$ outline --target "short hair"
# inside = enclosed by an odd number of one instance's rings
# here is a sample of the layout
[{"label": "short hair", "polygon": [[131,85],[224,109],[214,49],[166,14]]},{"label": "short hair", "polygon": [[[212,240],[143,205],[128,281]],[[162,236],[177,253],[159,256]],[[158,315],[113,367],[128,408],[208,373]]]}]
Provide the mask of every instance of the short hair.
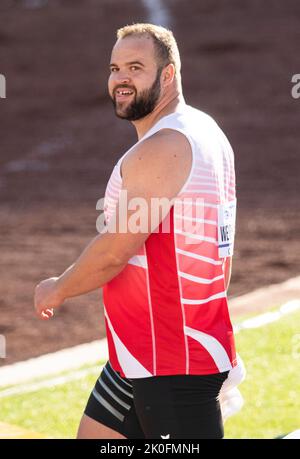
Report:
[{"label": "short hair", "polygon": [[131,36],[150,36],[153,40],[159,67],[164,67],[171,63],[174,65],[176,74],[179,78],[181,66],[180,56],[176,40],[172,32],[164,27],[146,23],[136,23],[131,25],[127,25],[117,30],[117,38],[122,39]]}]

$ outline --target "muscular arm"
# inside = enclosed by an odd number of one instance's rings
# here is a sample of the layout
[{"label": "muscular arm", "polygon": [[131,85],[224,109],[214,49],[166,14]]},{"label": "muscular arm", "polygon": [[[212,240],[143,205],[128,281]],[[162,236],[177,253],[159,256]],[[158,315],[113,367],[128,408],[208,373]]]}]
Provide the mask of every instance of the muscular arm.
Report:
[{"label": "muscular arm", "polygon": [[[43,311],[58,307],[68,298],[81,295],[96,289],[102,286],[116,276],[124,268],[131,257],[136,254],[149,235],[154,229],[151,225],[150,213],[152,197],[171,199],[177,195],[188,177],[192,162],[192,156],[190,146],[185,136],[175,131],[169,130],[163,130],[143,142],[129,154],[125,158],[122,165],[123,189],[127,191],[127,201],[137,198],[142,199],[145,204],[139,214],[147,220],[148,224],[144,232],[135,232],[130,231],[122,232],[118,230],[119,218],[118,220],[119,207],[117,206],[115,215],[109,223],[106,233],[96,236],[85,249],[76,262],[67,269],[61,276],[44,281],[36,288],[35,305],[38,314],[43,318],[49,318],[43,315]],[[136,209],[126,211],[127,227]],[[166,206],[157,223],[160,223],[170,210],[170,206]],[[112,232],[115,223],[117,230]]]}]

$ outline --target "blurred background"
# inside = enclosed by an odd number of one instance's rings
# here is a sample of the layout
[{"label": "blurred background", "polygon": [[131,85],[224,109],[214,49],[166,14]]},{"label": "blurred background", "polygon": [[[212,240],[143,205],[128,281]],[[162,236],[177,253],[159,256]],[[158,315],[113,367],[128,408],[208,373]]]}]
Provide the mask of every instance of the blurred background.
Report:
[{"label": "blurred background", "polygon": [[136,22],[153,22],[170,27],[174,33],[181,51],[184,94],[188,103],[212,115],[226,132],[235,152],[238,204],[237,231],[232,279],[229,293],[232,298],[266,285],[283,281],[299,274],[300,207],[299,194],[300,99],[292,98],[292,76],[300,71],[299,51],[300,31],[300,4],[298,0],[279,2],[275,0],[167,0],[161,1],[119,0],[0,0],[0,73],[6,77],[6,99],[0,99],[0,261],[1,267],[0,290],[0,333],[6,337],[7,358],[0,363],[7,364],[105,336],[100,291],[68,302],[49,323],[40,322],[33,312],[33,293],[35,284],[46,277],[58,275],[75,260],[83,248],[96,233],[96,201],[103,196],[107,180],[117,159],[135,142],[135,132],[130,123],[116,119],[107,93],[108,65],[117,27]]}]

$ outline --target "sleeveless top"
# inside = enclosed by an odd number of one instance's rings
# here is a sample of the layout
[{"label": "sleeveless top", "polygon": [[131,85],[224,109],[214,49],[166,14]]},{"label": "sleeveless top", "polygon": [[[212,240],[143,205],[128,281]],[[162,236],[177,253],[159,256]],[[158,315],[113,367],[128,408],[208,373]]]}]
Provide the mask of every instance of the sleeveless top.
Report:
[{"label": "sleeveless top", "polygon": [[234,158],[232,149],[226,137],[215,121],[208,115],[183,103],[177,111],[160,119],[137,143],[120,158],[114,168],[106,188],[104,204],[104,213],[107,224],[114,212],[122,186],[120,170],[122,160],[135,146],[161,129],[171,129],[181,132],[188,139],[192,152],[192,166],[186,182],[176,197],[168,216],[170,227],[168,232],[162,232],[163,221],[159,226],[159,231],[152,232],[143,245],[122,271],[102,288],[110,362],[114,369],[126,378],[139,378],[163,375],[177,375],[181,374],[200,375],[229,371],[236,363],[236,357],[232,325],[229,317],[224,275],[225,257],[232,255],[233,248],[236,204]]}]

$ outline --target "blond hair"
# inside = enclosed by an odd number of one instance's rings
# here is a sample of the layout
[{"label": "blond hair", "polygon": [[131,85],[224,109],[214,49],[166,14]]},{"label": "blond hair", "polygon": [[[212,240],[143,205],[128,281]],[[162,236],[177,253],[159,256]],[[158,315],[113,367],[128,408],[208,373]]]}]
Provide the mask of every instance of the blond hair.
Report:
[{"label": "blond hair", "polygon": [[135,23],[137,24],[128,25],[117,30],[117,38],[122,39],[131,36],[150,36],[153,40],[154,45],[158,62],[158,67],[164,67],[171,63],[173,64],[178,78],[180,77],[181,62],[178,47],[172,31],[160,26],[146,23]]}]

